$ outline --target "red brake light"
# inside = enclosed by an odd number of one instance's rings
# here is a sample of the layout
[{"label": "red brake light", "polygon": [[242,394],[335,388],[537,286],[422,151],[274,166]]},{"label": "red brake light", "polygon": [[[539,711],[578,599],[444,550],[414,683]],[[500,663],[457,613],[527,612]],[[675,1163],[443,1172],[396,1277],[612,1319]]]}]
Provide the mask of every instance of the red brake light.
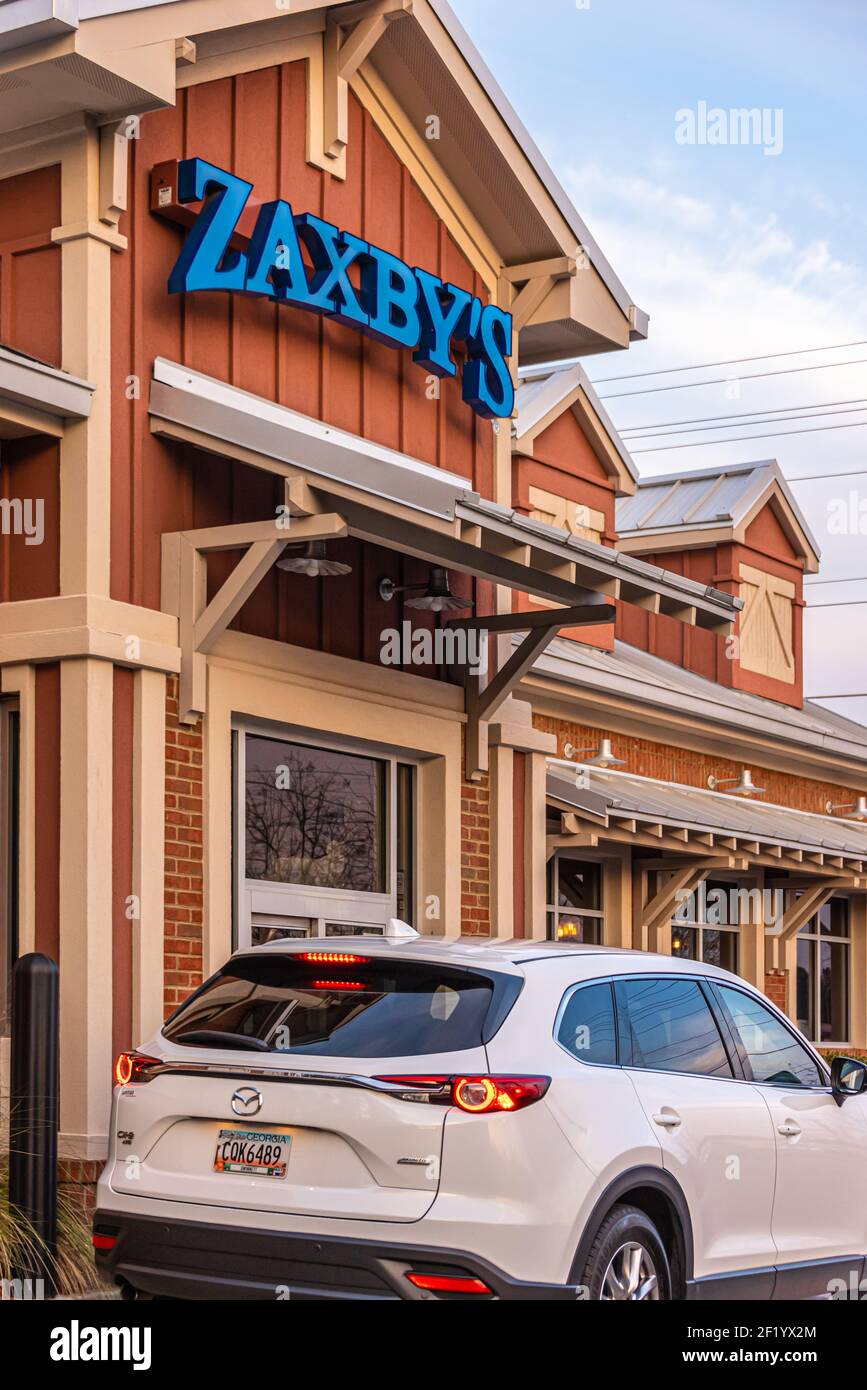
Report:
[{"label": "red brake light", "polygon": [[[418,1091],[426,1087],[449,1087],[443,1094],[431,1094],[430,1099],[443,1104],[453,1104],[467,1113],[480,1114],[496,1112],[505,1113],[523,1108],[542,1098],[550,1085],[551,1078],[546,1076],[468,1076],[454,1077],[409,1075],[377,1076],[377,1080],[406,1087],[407,1092]],[[418,1095],[407,1098],[417,1099]]]},{"label": "red brake light", "polygon": [[113,1235],[94,1233],[92,1237],[92,1243],[94,1248],[100,1250],[109,1250],[113,1249],[117,1242],[117,1237]]},{"label": "red brake light", "polygon": [[322,989],[338,991],[345,991],[362,990],[366,988],[364,982],[341,980],[313,980],[311,987],[315,989]]},{"label": "red brake light", "polygon": [[480,1279],[469,1276],[453,1276],[426,1274],[411,1272],[405,1274],[409,1282],[419,1289],[438,1292],[490,1295],[492,1291]]},{"label": "red brake light", "polygon": [[158,1059],[134,1052],[122,1052],[117,1059],[114,1070],[114,1078],[117,1085],[124,1086],[135,1083],[141,1083],[151,1080],[150,1069],[159,1065]]},{"label": "red brake light", "polygon": [[469,1113],[508,1112],[522,1108],[542,1098],[550,1085],[550,1078],[541,1076],[481,1076],[483,1077],[458,1077],[453,1084],[453,1099],[456,1106]]},{"label": "red brake light", "polygon": [[370,963],[370,958],[355,954],[343,952],[312,951],[300,953],[298,958],[306,963],[331,964],[343,965],[348,964],[353,965]]}]

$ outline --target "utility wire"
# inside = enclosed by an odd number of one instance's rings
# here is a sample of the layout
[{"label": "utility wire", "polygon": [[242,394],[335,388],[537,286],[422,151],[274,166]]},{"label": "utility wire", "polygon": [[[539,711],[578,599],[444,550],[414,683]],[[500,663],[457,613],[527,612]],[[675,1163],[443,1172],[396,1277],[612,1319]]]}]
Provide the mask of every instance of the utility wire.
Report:
[{"label": "utility wire", "polygon": [[647,430],[635,435],[635,440],[645,437],[653,439],[675,436],[690,433],[712,432],[729,428],[743,428],[772,423],[780,424],[804,420],[823,419],[845,413],[859,413],[865,410],[867,406],[845,408],[841,410],[830,410],[821,413],[809,411],[803,414],[791,413],[776,419],[772,417],[746,420],[739,423],[727,417],[720,417],[723,423],[698,426],[685,422],[687,428],[673,429],[661,427],[657,430]]},{"label": "utility wire", "polygon": [[842,477],[862,476],[867,472],[867,468],[863,468],[832,473],[827,473],[816,475],[797,475],[787,478],[788,483],[810,481],[819,481]]},{"label": "utility wire", "polygon": [[[753,440],[784,437],[851,428],[867,425],[867,420],[843,425],[831,425],[791,431],[776,431],[771,433],[729,438],[718,440],[697,441],[693,443],[689,443],[670,445],[659,445],[653,448],[645,448],[629,451],[633,454],[641,454],[651,452],[672,451],[687,448],[698,448],[710,445],[716,445]],[[847,476],[843,474],[836,476]]]},{"label": "utility wire", "polygon": [[815,578],[807,576],[804,580],[805,585],[809,585],[820,584],[824,585],[831,584],[854,583],[867,582],[867,576],[840,578],[835,579],[820,577]]},{"label": "utility wire", "polygon": [[743,363],[789,357],[793,355],[802,355],[867,345],[867,339],[842,344],[765,354],[737,359],[730,359],[686,366],[597,379],[593,384],[644,378],[651,376],[663,375],[692,370],[699,370],[728,365],[738,365]]},{"label": "utility wire", "polygon": [[867,603],[867,598],[860,600],[854,600],[839,602],[824,603],[807,605],[806,611],[814,611],[821,608],[837,608],[851,606],[861,606]]},{"label": "utility wire", "polygon": [[610,393],[600,396],[600,400],[618,399],[633,396],[658,393],[721,384],[730,384],[734,379],[739,382],[776,376],[793,374],[865,364],[867,359],[850,359],[839,363],[830,363],[776,370],[767,372],[747,374],[734,378],[729,377],[713,379],[697,382],[684,383],[621,393]]},{"label": "utility wire", "polygon": [[652,422],[647,425],[637,426],[622,426],[618,432],[623,436],[629,434],[641,434],[648,430],[665,429],[681,425],[698,425],[709,422],[722,421],[732,421],[742,418],[764,415],[778,415],[797,410],[812,411],[829,410],[833,407],[844,407],[849,406],[863,408],[867,405],[867,398],[857,398],[852,400],[821,403],[808,406],[793,406],[730,413],[708,417],[698,417],[688,420],[678,420],[667,422]]}]

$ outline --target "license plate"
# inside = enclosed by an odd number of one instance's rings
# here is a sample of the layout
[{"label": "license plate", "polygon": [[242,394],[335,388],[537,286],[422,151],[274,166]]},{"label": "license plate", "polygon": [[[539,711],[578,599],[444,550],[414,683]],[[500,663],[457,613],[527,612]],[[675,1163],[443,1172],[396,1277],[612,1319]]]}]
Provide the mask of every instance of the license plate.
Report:
[{"label": "license plate", "polygon": [[261,1176],[281,1179],[286,1177],[291,1139],[291,1135],[255,1130],[221,1129],[218,1134],[214,1162],[214,1172]]}]

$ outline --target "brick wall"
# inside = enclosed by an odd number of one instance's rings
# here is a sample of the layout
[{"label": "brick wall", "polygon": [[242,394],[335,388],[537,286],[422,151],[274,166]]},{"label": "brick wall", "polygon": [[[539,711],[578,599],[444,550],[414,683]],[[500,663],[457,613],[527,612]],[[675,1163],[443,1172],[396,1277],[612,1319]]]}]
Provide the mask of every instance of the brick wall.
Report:
[{"label": "brick wall", "polygon": [[827,782],[798,777],[763,768],[748,757],[744,762],[735,762],[723,757],[622,735],[610,730],[535,714],[534,727],[557,736],[559,757],[563,757],[566,742],[580,749],[594,745],[604,736],[612,737],[615,755],[625,761],[624,772],[706,789],[708,775],[713,774],[721,778],[739,776],[744,765],[751,768],[756,785],[766,789],[762,801],[804,811],[824,814],[826,802],[843,803],[853,800],[851,789]]},{"label": "brick wall", "polygon": [[787,970],[774,970],[766,973],[765,980],[765,993],[774,1005],[786,1013],[787,977]]},{"label": "brick wall", "polygon": [[462,782],[461,797],[461,929],[466,934],[489,934],[491,929],[490,914],[490,808],[489,780],[486,773],[478,783]]},{"label": "brick wall", "polygon": [[165,972],[165,1011],[170,1013],[202,981],[203,881],[203,743],[201,725],[193,727],[178,723],[178,680],[172,676],[167,683],[166,735],[166,803],[164,968]]}]

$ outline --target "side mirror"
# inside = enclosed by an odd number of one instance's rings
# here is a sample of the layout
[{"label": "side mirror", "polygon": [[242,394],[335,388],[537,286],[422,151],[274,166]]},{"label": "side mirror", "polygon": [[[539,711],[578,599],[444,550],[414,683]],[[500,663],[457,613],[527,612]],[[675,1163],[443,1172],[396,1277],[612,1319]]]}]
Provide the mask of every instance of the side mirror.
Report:
[{"label": "side mirror", "polygon": [[833,1059],[831,1070],[833,1095],[838,1105],[842,1105],[845,1100],[863,1093],[867,1090],[867,1065],[854,1059],[839,1056]]}]

